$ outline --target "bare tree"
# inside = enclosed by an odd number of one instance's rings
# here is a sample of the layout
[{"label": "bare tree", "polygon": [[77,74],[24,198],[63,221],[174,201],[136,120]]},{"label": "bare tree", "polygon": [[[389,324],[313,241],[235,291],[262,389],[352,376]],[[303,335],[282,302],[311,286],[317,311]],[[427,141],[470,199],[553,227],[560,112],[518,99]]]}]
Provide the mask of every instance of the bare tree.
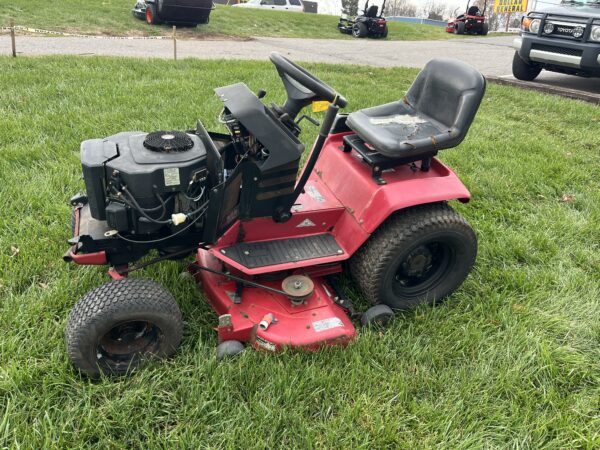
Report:
[{"label": "bare tree", "polygon": [[435,0],[427,0],[422,8],[422,15],[428,19],[437,20],[443,20],[446,8],[445,3],[440,3]]},{"label": "bare tree", "polygon": [[389,2],[386,2],[386,7],[385,14],[388,16],[394,16],[415,17],[417,12],[417,7],[409,0],[389,0]]},{"label": "bare tree", "polygon": [[[490,0],[487,1],[487,6],[484,12],[487,21],[489,26],[489,30],[492,31],[498,30],[500,23],[500,18],[499,14],[494,12],[494,2]],[[485,0],[478,0],[477,5],[482,11],[485,4]]]},{"label": "bare tree", "polygon": [[358,14],[359,0],[342,0],[342,6],[343,12],[353,17],[357,15]]}]

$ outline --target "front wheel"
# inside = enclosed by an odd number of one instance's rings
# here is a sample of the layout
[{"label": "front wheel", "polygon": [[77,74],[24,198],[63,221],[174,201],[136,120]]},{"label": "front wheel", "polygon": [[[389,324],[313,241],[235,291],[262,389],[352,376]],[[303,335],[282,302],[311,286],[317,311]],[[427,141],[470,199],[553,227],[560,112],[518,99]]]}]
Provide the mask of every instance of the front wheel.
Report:
[{"label": "front wheel", "polygon": [[393,309],[402,310],[413,308],[420,304],[440,301],[454,292],[463,282],[473,267],[477,252],[477,241],[475,233],[467,222],[446,203],[435,203],[415,207],[398,213],[386,221],[357,252],[350,261],[350,272],[365,296],[373,303],[387,305]]},{"label": "front wheel", "polygon": [[455,29],[455,33],[461,35],[465,34],[465,31],[466,27],[465,22],[458,22]]},{"label": "front wheel", "polygon": [[526,62],[519,56],[518,52],[515,52],[513,59],[512,69],[513,75],[516,79],[524,81],[532,81],[540,74],[542,69],[541,66],[537,65],[530,64]]},{"label": "front wheel", "polygon": [[146,14],[145,12],[146,22],[151,25],[156,25],[160,23],[159,19],[158,19],[156,6],[153,4],[148,4],[146,8]]},{"label": "front wheel", "polygon": [[489,31],[489,24],[484,22],[482,25],[481,31],[481,35],[485,35],[484,36],[488,35]]},{"label": "front wheel", "polygon": [[110,375],[121,375],[140,366],[146,359],[154,357],[164,358],[174,353],[182,338],[183,323],[181,313],[176,302],[169,292],[159,285],[149,280],[127,278],[107,283],[89,292],[77,302],[69,315],[66,332],[66,341],[69,358],[75,367],[91,378],[98,378],[101,374]]}]

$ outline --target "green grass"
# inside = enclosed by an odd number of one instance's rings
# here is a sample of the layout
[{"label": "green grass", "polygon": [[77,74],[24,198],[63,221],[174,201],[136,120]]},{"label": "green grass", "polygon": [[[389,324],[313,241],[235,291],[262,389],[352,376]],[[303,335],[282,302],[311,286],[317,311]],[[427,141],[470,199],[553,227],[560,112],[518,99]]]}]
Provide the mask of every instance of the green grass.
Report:
[{"label": "green grass", "polygon": [[[453,167],[475,196],[469,205],[455,205],[479,234],[480,250],[475,271],[446,304],[399,315],[391,328],[383,333],[361,332],[358,340],[346,349],[332,348],[313,354],[294,352],[272,355],[251,351],[228,363],[215,362],[215,316],[188,278],[180,277],[185,267],[172,261],[137,275],[156,279],[174,293],[187,320],[183,344],[174,359],[147,367],[128,378],[91,382],[78,376],[69,364],[63,339],[66,317],[75,300],[107,279],[101,268],[78,267],[61,262],[69,231],[69,197],[83,187],[78,152],[79,141],[127,130],[188,129],[200,116],[209,128],[216,128],[220,104],[211,89],[242,80],[252,89],[267,88],[269,101],[283,101],[283,89],[272,65],[260,62],[228,62],[225,72],[220,61],[152,61],[63,57],[0,59],[0,331],[0,448],[366,448],[598,448],[600,444],[600,200],[597,126],[600,112],[595,106],[491,84],[467,140],[457,149],[443,152],[442,159]],[[401,98],[414,76],[414,70],[312,65],[307,67],[348,97],[351,110]],[[307,124],[303,139],[307,144],[314,139],[317,129]]]},{"label": "green grass", "polygon": [[[163,35],[171,33],[171,26],[150,26],[132,16],[131,11],[135,0],[104,0],[91,2],[79,0],[11,0],[0,8],[0,25],[7,25],[10,17],[14,18],[17,25],[52,30],[92,34],[125,35]],[[210,23],[194,29],[179,29],[178,34],[185,38],[208,38],[215,37],[246,38],[254,36],[336,39],[355,39],[350,36],[341,34],[337,29],[338,17],[334,16],[239,8],[217,5],[210,17]],[[433,26],[392,22],[389,26],[388,40],[425,40],[455,38],[453,34],[446,33],[443,28]]]}]

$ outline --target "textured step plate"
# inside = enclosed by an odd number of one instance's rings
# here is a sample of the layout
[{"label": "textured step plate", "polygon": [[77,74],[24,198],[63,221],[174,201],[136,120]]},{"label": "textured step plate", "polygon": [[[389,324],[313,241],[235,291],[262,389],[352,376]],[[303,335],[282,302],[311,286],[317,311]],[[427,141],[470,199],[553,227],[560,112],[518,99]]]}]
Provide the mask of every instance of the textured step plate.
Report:
[{"label": "textured step plate", "polygon": [[331,234],[326,233],[311,236],[251,243],[240,243],[220,251],[226,256],[248,268],[254,268],[319,258],[323,257],[339,255],[343,253],[343,249],[340,247]]}]

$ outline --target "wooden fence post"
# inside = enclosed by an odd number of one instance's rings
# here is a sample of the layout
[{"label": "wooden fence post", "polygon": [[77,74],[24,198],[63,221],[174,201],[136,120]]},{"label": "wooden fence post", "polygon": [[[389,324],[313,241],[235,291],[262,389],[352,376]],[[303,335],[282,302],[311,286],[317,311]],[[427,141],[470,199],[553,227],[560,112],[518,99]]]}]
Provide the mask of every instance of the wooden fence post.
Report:
[{"label": "wooden fence post", "polygon": [[177,26],[173,25],[173,36],[174,54],[174,60],[177,60],[177,44],[176,31],[176,27]]},{"label": "wooden fence post", "polygon": [[12,56],[15,57],[17,56],[16,48],[15,29],[14,19],[12,17],[10,20],[10,29],[12,52]]}]

